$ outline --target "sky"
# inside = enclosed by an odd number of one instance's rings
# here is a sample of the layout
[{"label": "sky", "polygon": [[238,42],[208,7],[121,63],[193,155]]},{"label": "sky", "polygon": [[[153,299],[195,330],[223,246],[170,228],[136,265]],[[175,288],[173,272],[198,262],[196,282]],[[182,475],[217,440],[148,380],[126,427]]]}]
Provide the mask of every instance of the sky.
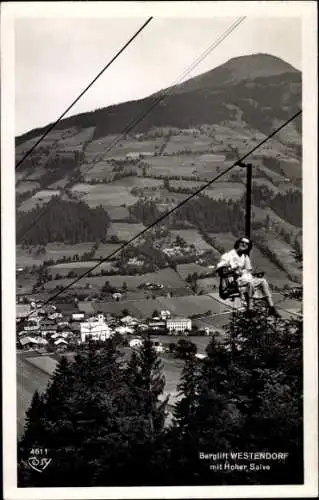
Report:
[{"label": "sky", "polygon": [[[76,18],[47,17],[37,18],[16,18],[14,26],[15,50],[15,134],[19,135],[36,127],[44,126],[56,120],[116,53],[149,17],[148,13],[136,17]],[[186,69],[240,16],[228,17],[209,16],[192,18],[191,17],[154,17],[144,30],[69,112],[69,116],[126,101],[140,99],[177,82]],[[299,17],[248,17],[182,81],[212,69],[234,57],[258,53],[267,53],[279,57],[301,71],[301,22]]]}]

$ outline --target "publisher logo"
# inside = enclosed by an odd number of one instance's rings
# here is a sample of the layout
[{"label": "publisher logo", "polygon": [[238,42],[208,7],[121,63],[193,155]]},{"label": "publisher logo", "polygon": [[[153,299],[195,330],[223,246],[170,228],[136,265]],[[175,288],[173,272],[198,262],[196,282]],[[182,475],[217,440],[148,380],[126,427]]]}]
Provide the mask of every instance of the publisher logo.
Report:
[{"label": "publisher logo", "polygon": [[49,466],[52,461],[52,458],[48,457],[48,449],[37,448],[31,450],[30,455],[27,462],[28,462],[29,467],[36,471],[41,473]]}]

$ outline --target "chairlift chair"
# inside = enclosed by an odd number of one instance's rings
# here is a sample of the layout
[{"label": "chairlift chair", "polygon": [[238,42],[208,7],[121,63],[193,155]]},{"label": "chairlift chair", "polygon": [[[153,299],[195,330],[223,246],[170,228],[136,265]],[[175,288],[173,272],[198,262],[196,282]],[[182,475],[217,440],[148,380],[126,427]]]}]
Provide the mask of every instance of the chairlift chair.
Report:
[{"label": "chairlift chair", "polygon": [[[238,282],[238,276],[236,272],[230,268],[226,267],[223,267],[217,270],[220,278],[219,289],[219,295],[222,300],[231,299],[229,300],[234,301],[237,296],[241,298],[246,296],[246,293],[241,293],[239,289]],[[264,272],[253,273],[253,276],[260,278],[264,277]]]},{"label": "chairlift chair", "polygon": [[222,300],[231,299],[233,302],[235,298],[241,296],[239,289],[237,280],[238,276],[234,271],[227,267],[223,267],[219,269],[218,268],[217,272],[220,278],[219,289],[219,295]]}]

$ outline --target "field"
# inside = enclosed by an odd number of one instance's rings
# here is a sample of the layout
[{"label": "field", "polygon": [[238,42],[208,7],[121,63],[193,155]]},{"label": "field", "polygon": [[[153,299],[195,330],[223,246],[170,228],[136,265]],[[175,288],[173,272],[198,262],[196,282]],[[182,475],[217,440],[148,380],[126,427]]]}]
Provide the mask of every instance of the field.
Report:
[{"label": "field", "polygon": [[[187,292],[184,281],[172,269],[163,269],[155,273],[149,273],[142,275],[131,276],[127,275],[102,276],[98,277],[84,278],[76,285],[83,288],[87,285],[92,285],[92,287],[100,288],[104,285],[105,281],[109,281],[112,286],[121,288],[125,281],[129,290],[135,291],[138,286],[143,283],[149,282],[162,283],[166,289],[177,290],[184,290],[186,294]],[[64,279],[48,282],[44,285],[46,289],[54,289],[58,285],[66,286],[73,281],[70,279]]]},{"label": "field", "polygon": [[34,247],[28,247],[24,248],[23,249],[21,245],[16,245],[16,266],[19,267],[27,267],[35,265],[37,266],[42,264],[43,260],[45,260],[45,258],[44,254],[41,254],[37,255],[37,249]]},{"label": "field", "polygon": [[[59,273],[62,276],[66,276],[71,271],[72,271],[79,276],[87,271],[90,271],[92,267],[98,264],[98,261],[81,261],[83,262],[62,263],[51,266],[49,266],[48,270],[50,275],[54,276]],[[113,267],[113,264],[109,262],[102,262],[96,269],[92,270],[92,274],[99,274],[102,270],[107,271],[111,271]]]},{"label": "field", "polygon": [[35,143],[41,139],[41,143],[42,147],[49,147],[53,145],[56,141],[62,137],[65,132],[63,129],[63,131],[59,130],[54,130],[56,131],[51,131],[47,136],[42,139],[42,136],[40,135],[26,141],[25,141],[15,148],[16,154],[17,156],[27,152],[32,147],[33,147]]},{"label": "field", "polygon": [[212,271],[206,267],[199,265],[195,263],[188,263],[186,264],[182,264],[177,266],[177,270],[181,277],[184,279],[190,274],[197,273],[198,275]]},{"label": "field", "polygon": [[[148,158],[146,161],[149,166],[147,170],[149,174],[166,176],[170,177],[174,176],[178,176],[206,178],[211,178],[228,166],[231,163],[224,160],[220,161],[220,155],[216,155],[217,160],[212,158],[208,159],[206,154],[201,156],[189,154],[190,155],[166,156],[160,156],[152,158]],[[209,155],[210,158],[213,155]]]},{"label": "field", "polygon": [[269,180],[262,177],[254,177],[253,180],[252,192],[252,196],[254,196],[254,185],[261,186],[265,186],[269,189],[275,194],[277,194],[279,191],[278,187],[277,187],[271,182]]},{"label": "field", "polygon": [[112,224],[112,232],[122,241],[127,241],[131,239],[141,232],[141,231],[145,229],[144,225],[140,223],[136,223],[114,222]]},{"label": "field", "polygon": [[60,139],[57,144],[57,148],[61,150],[61,149],[68,150],[72,149],[73,146],[81,146],[81,150],[83,147],[83,143],[84,143],[91,140],[95,129],[95,127],[87,127],[89,128],[85,128],[69,137]]},{"label": "field", "polygon": [[[168,143],[165,148],[165,152],[169,154],[176,153],[183,150],[188,149],[195,152],[205,151],[212,147],[212,138],[206,135],[202,134],[198,135],[196,132],[194,135],[188,133],[184,134],[175,135],[171,136]],[[163,140],[164,143],[164,137]]]},{"label": "field", "polygon": [[184,239],[188,245],[194,244],[197,250],[211,250],[211,246],[205,241],[197,230],[191,229],[182,229],[180,230],[172,230],[170,231],[171,235],[175,238],[178,236]]},{"label": "field", "polygon": [[169,184],[171,189],[175,189],[184,188],[190,189],[194,191],[205,185],[205,182],[202,182],[190,180],[170,180]]},{"label": "field", "polygon": [[[30,182],[32,181],[36,181],[45,174],[45,169],[43,166],[39,165],[32,169],[31,173],[28,174],[25,178],[25,180]],[[46,161],[45,159],[41,162],[43,163]]]},{"label": "field", "polygon": [[190,295],[186,296],[169,299],[162,297],[158,299],[160,301],[164,308],[170,310],[174,314],[181,316],[187,317],[196,314],[203,314],[210,310],[212,314],[220,314],[226,310],[218,301],[214,300],[207,296],[197,296]]},{"label": "field", "polygon": [[218,199],[223,199],[227,200],[230,199],[235,201],[241,199],[245,194],[245,188],[243,184],[239,183],[229,183],[225,182],[223,183],[222,182],[214,184],[209,188],[206,189],[202,192],[210,198],[217,200]]},{"label": "field", "polygon": [[49,186],[49,189],[63,189],[68,182],[69,182],[67,178],[67,177],[60,179]]},{"label": "field", "polygon": [[[185,295],[186,296],[168,298],[160,296],[154,299],[124,300],[117,302],[108,301],[102,302],[96,302],[92,303],[92,307],[95,312],[101,311],[105,313],[116,314],[121,314],[125,308],[130,314],[141,319],[151,317],[154,311],[169,310],[173,315],[181,317],[188,317],[197,314],[201,315],[211,311],[211,315],[224,313],[228,309],[220,302],[207,296],[203,296]],[[201,318],[206,320],[212,322],[214,318]],[[78,306],[81,311],[81,308],[83,303],[79,303]]]},{"label": "field", "polygon": [[19,267],[23,267],[37,265],[41,265],[44,260],[53,260],[55,261],[64,257],[72,257],[77,254],[79,257],[92,249],[94,242],[85,242],[72,245],[68,245],[61,243],[48,243],[45,248],[45,252],[38,253],[38,246],[28,246],[22,247],[22,245],[16,245],[16,265]]},{"label": "field", "polygon": [[94,258],[102,259],[107,257],[112,253],[121,248],[122,244],[103,244],[101,243],[98,248],[95,254],[94,253]]},{"label": "field", "polygon": [[219,282],[219,278],[215,277],[211,277],[209,278],[205,278],[197,280],[198,291],[201,291],[205,293],[209,293],[218,288]]},{"label": "field", "polygon": [[223,247],[225,252],[226,252],[232,249],[235,242],[237,238],[230,233],[208,233],[211,238],[215,239],[217,244],[222,247]]},{"label": "field", "polygon": [[18,208],[21,211],[30,211],[38,205],[41,206],[44,204],[48,203],[53,196],[59,196],[60,192],[59,190],[41,190],[33,195],[32,197],[24,201]]},{"label": "field", "polygon": [[271,239],[267,241],[268,248],[274,252],[282,264],[285,269],[290,273],[295,276],[301,278],[302,274],[298,268],[292,253],[294,249],[285,242],[278,238],[276,239]]},{"label": "field", "polygon": [[16,187],[16,193],[19,194],[25,193],[33,190],[39,188],[40,184],[36,182],[30,181],[23,181],[25,182],[20,182]]},{"label": "field", "polygon": [[95,159],[96,162],[91,169],[90,164],[86,164],[86,163],[81,165],[81,171],[84,176],[86,180],[97,179],[104,179],[108,181],[112,179],[114,174],[112,173],[113,169],[113,165],[106,160],[97,161],[99,160]]},{"label": "field", "polygon": [[80,243],[71,245],[67,245],[62,243],[48,243],[46,246],[46,258],[47,260],[51,259],[56,260],[64,257],[72,257],[75,255],[79,255],[79,257],[85,253],[88,252],[93,248],[94,242],[84,242]]},{"label": "field", "polygon": [[96,185],[82,184],[78,184],[72,187],[72,192],[78,194],[80,199],[88,204],[92,208],[101,205],[105,207],[110,206],[117,206],[115,207],[132,205],[137,202],[137,197],[131,195],[125,187],[121,186],[114,186],[111,184],[100,184]]},{"label": "field", "polygon": [[125,207],[120,207],[105,205],[104,208],[107,212],[112,222],[113,221],[119,221],[127,219],[129,216],[129,210]]},{"label": "field", "polygon": [[125,140],[123,137],[120,141],[117,141],[119,135],[111,135],[97,139],[90,143],[87,148],[85,154],[87,158],[91,158],[95,155],[104,153],[106,158],[115,157],[125,157],[127,154],[137,152],[154,152],[161,147],[164,141],[164,138],[156,138],[147,140],[139,141],[135,139],[129,139]]},{"label": "field", "polygon": [[135,187],[142,188],[140,189],[146,188],[150,188],[155,187],[155,188],[163,186],[163,180],[155,179],[146,177],[138,176],[130,176],[120,179],[116,180],[111,183],[112,186],[118,187],[118,186],[127,188],[127,189]]}]

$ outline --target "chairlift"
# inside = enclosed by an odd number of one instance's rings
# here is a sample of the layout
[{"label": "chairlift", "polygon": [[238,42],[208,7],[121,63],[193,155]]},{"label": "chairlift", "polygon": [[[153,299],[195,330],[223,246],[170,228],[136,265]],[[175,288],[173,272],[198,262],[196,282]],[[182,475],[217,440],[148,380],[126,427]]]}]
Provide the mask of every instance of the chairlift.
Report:
[{"label": "chairlift", "polygon": [[[238,276],[236,272],[230,268],[226,267],[223,267],[217,270],[220,278],[219,289],[219,295],[222,300],[231,299],[229,300],[234,301],[236,297],[246,297],[246,293],[241,293],[239,289],[238,282]],[[260,278],[264,277],[264,272],[253,273],[253,276]]]}]

